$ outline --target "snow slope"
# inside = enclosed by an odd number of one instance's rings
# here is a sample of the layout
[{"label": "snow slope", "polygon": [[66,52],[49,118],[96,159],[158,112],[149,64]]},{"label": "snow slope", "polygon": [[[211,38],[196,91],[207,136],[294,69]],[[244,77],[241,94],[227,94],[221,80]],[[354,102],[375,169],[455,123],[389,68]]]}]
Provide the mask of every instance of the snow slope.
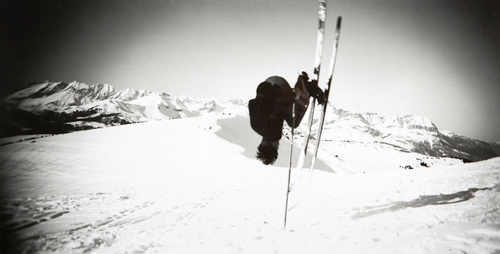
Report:
[{"label": "snow slope", "polygon": [[[330,141],[323,143],[317,169],[310,175],[292,171],[293,186],[287,228],[283,229],[284,206],[287,180],[289,144],[284,137],[281,142],[280,156],[275,166],[265,166],[253,158],[260,137],[249,128],[249,118],[206,115],[191,118],[127,125],[54,136],[45,136],[0,146],[2,232],[2,247],[26,253],[328,253],[499,253],[500,246],[500,158],[474,163],[463,164],[458,160],[431,157],[415,153],[403,152],[388,145],[372,143]],[[401,168],[411,164],[412,170]]]}]

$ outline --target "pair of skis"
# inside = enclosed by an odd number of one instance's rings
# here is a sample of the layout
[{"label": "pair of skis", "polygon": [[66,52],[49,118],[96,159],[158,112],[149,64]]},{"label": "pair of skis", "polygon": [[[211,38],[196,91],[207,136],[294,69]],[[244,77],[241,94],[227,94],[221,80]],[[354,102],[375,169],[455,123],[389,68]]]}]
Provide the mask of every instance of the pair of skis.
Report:
[{"label": "pair of skis", "polygon": [[[324,124],[329,95],[337,53],[342,18],[339,16],[337,20],[337,24],[335,33],[335,37],[330,64],[329,66],[328,79],[324,93],[325,95],[325,100],[321,107],[318,130],[316,136],[316,143],[314,147],[312,161],[310,167],[310,172],[313,170],[317,156],[322,132]],[[319,10],[318,14],[319,18],[319,22],[317,39],[315,60],[314,65],[314,70],[312,79],[319,82],[323,49],[325,30],[327,5],[326,4],[326,0],[319,0]],[[307,154],[308,144],[311,137],[311,133],[314,117],[316,99],[312,98],[308,109],[309,115],[302,145],[297,165],[297,170],[302,170],[305,162],[305,158]],[[292,128],[290,159],[290,165],[288,175],[288,182],[285,213],[284,226],[286,228],[289,194],[291,190],[290,183],[292,164],[292,155],[294,139],[294,128]]]}]

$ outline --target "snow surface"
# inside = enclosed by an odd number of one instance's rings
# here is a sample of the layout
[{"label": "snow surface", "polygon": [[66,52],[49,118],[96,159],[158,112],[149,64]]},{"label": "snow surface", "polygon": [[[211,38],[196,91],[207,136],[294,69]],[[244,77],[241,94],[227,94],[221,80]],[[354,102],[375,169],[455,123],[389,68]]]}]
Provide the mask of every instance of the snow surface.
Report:
[{"label": "snow surface", "polygon": [[281,139],[279,159],[274,166],[266,166],[254,159],[255,149],[261,138],[250,129],[248,117],[206,116],[144,123],[77,132],[63,135],[19,137],[22,142],[14,142],[16,138],[0,139],[0,161],[2,216],[7,221],[2,235],[24,253],[329,253],[500,253],[500,157],[467,165],[450,158],[438,158],[402,151],[390,145],[349,141],[322,141],[317,168],[313,173],[292,171],[293,188],[290,197],[287,227],[283,228],[287,185],[289,144],[286,138]]}]

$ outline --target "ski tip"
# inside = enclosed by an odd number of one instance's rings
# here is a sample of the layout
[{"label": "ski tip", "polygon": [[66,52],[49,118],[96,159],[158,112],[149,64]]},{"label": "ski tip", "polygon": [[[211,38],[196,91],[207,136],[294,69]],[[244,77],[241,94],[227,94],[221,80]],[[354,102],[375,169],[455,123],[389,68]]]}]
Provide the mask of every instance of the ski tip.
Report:
[{"label": "ski tip", "polygon": [[339,16],[337,20],[337,29],[340,29],[342,20],[342,16]]}]

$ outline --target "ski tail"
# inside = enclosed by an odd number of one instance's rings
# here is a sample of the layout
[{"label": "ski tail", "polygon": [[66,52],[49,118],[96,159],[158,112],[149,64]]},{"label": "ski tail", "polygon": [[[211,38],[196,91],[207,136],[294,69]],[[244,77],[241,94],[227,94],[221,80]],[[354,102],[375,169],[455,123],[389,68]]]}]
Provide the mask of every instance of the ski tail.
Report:
[{"label": "ski tail", "polygon": [[318,81],[319,77],[323,52],[324,36],[325,32],[326,18],[326,10],[327,12],[326,4],[326,0],[320,0],[319,3],[318,19],[319,23],[318,26],[317,41],[315,58],[314,67],[313,78],[317,79]]},{"label": "ski tail", "polygon": [[312,163],[311,162],[310,170],[313,170],[318,153],[319,147],[325,119],[328,102],[331,86],[334,71],[336,60],[340,34],[341,28],[342,17],[340,15],[337,20],[337,24],[336,29],[334,46],[332,52],[331,59],[329,67],[328,78],[325,90],[325,95],[326,99],[321,112],[321,116],[319,120],[319,125],[316,137],[316,144],[314,148]]},{"label": "ski tail", "polygon": [[[312,79],[318,82],[320,75],[324,44],[325,28],[326,24],[327,6],[326,0],[319,0],[318,23],[318,28],[316,48],[314,66]],[[304,165],[308,147],[309,139],[310,139],[314,113],[315,109],[316,99],[311,97],[308,110],[308,118],[306,123],[306,127],[302,144],[301,150],[299,154],[298,162],[296,168],[298,169],[302,169]]]}]

